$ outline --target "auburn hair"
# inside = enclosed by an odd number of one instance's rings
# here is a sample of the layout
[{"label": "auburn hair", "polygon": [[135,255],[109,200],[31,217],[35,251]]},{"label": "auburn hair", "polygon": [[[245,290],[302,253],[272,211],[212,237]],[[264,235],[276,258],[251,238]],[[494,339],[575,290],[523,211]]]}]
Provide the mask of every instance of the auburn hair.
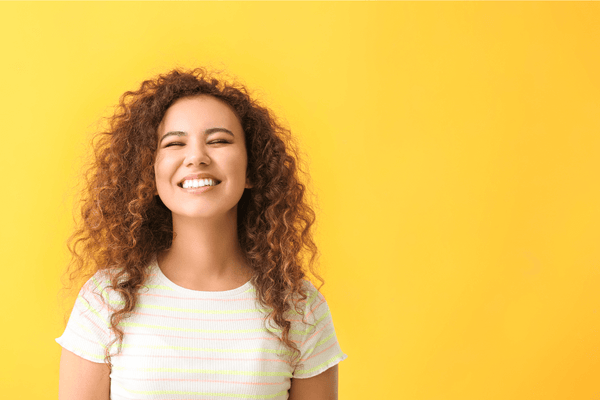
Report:
[{"label": "auburn hair", "polygon": [[111,308],[110,327],[115,337],[105,351],[105,362],[111,367],[111,348],[117,341],[119,354],[124,334],[118,323],[132,315],[138,300],[138,293],[148,278],[148,266],[156,253],[170,248],[173,238],[172,214],[155,193],[154,161],[157,148],[157,129],[168,108],[178,99],[202,95],[213,96],[230,106],[239,118],[244,133],[248,159],[247,173],[253,188],[244,192],[238,204],[238,240],[253,271],[253,283],[257,290],[257,299],[269,311],[264,319],[272,321],[282,330],[277,337],[290,352],[292,362],[299,364],[300,350],[290,338],[291,324],[289,313],[292,309],[303,316],[301,304],[307,297],[303,282],[309,272],[323,284],[323,280],[316,271],[318,252],[312,235],[315,213],[308,200],[307,176],[300,164],[299,151],[290,130],[281,125],[270,110],[251,98],[244,86],[235,82],[229,82],[201,68],[190,70],[176,69],[143,82],[138,90],[124,93],[105,127],[94,136],[92,159],[85,171],[78,207],[80,211],[74,231],[68,241],[71,259],[65,274],[69,283],[79,282],[100,271],[106,272],[110,278],[109,289],[118,293],[122,299],[122,308]]}]

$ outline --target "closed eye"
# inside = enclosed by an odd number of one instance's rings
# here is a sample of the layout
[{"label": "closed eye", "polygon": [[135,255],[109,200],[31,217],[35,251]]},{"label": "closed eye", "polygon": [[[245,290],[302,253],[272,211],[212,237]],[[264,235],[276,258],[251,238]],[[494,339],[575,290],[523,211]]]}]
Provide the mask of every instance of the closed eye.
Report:
[{"label": "closed eye", "polygon": [[185,144],[181,142],[171,142],[167,144],[163,147],[177,146],[181,146]]},{"label": "closed eye", "polygon": [[227,143],[231,143],[229,141],[222,139],[218,139],[220,140],[215,140],[208,143],[210,144]]}]

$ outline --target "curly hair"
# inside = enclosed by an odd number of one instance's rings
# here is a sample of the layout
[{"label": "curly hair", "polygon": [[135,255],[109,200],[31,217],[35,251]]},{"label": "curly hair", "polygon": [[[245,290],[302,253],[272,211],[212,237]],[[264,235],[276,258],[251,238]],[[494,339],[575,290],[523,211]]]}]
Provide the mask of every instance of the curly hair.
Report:
[{"label": "curly hair", "polygon": [[245,137],[248,160],[247,172],[254,188],[245,191],[238,204],[238,238],[242,249],[253,271],[253,282],[257,290],[257,299],[269,311],[264,319],[274,321],[281,331],[280,341],[291,351],[291,362],[299,361],[300,351],[290,337],[291,323],[288,312],[293,311],[303,316],[301,302],[307,299],[302,282],[309,272],[323,284],[323,280],[316,271],[318,251],[312,236],[315,214],[307,199],[306,175],[300,165],[299,152],[290,131],[278,122],[271,111],[252,99],[242,84],[228,83],[203,69],[189,70],[176,69],[143,82],[138,90],[124,93],[105,129],[95,135],[93,143],[94,156],[85,173],[84,186],[80,194],[80,217],[68,242],[71,258],[66,274],[70,282],[88,277],[99,271],[107,272],[110,280],[109,288],[122,296],[124,307],[111,309],[110,328],[115,337],[105,351],[105,363],[112,367],[110,350],[117,341],[119,354],[124,334],[118,323],[132,315],[138,299],[138,293],[148,278],[148,266],[155,254],[171,247],[174,235],[171,212],[155,194],[156,186],[153,166],[157,149],[157,129],[168,108],[178,99],[202,95],[212,96],[228,104],[239,118]]}]

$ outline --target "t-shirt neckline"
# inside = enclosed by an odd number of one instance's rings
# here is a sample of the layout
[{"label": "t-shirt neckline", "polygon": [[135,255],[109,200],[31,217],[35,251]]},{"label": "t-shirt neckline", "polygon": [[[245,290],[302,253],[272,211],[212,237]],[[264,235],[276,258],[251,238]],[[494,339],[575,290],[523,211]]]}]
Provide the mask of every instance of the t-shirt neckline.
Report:
[{"label": "t-shirt neckline", "polygon": [[233,289],[222,291],[202,291],[185,288],[173,282],[163,273],[158,264],[157,258],[155,254],[150,264],[150,269],[162,283],[180,293],[186,294],[193,297],[206,298],[220,298],[234,296],[249,291],[253,288],[252,279],[251,279],[243,285]]}]

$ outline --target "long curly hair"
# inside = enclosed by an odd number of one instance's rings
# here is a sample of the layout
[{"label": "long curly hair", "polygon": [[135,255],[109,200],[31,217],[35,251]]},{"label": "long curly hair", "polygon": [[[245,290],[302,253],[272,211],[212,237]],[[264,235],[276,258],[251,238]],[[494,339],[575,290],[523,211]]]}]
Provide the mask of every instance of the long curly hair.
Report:
[{"label": "long curly hair", "polygon": [[202,68],[190,70],[177,69],[143,82],[138,90],[124,93],[106,127],[95,135],[93,142],[94,157],[86,169],[78,205],[80,212],[75,229],[68,241],[71,259],[65,274],[68,282],[82,281],[99,271],[106,271],[111,280],[108,288],[120,294],[124,307],[111,309],[110,325],[115,337],[105,351],[105,363],[112,367],[110,350],[117,341],[119,354],[124,334],[118,323],[132,315],[138,299],[138,290],[142,288],[149,275],[147,267],[156,253],[170,248],[173,238],[172,213],[157,196],[153,166],[157,149],[157,129],[168,108],[180,98],[202,95],[210,95],[228,104],[236,113],[244,130],[248,160],[248,176],[253,185],[252,190],[245,190],[238,204],[238,240],[252,269],[259,302],[269,311],[264,319],[275,322],[282,334],[276,337],[290,350],[292,363],[299,361],[300,351],[290,338],[291,322],[288,312],[293,310],[303,316],[301,304],[307,298],[302,281],[311,274],[324,284],[316,269],[318,251],[312,236],[315,213],[308,199],[307,175],[301,166],[298,148],[289,130],[281,125],[270,110],[252,99],[243,85],[226,81]]}]

